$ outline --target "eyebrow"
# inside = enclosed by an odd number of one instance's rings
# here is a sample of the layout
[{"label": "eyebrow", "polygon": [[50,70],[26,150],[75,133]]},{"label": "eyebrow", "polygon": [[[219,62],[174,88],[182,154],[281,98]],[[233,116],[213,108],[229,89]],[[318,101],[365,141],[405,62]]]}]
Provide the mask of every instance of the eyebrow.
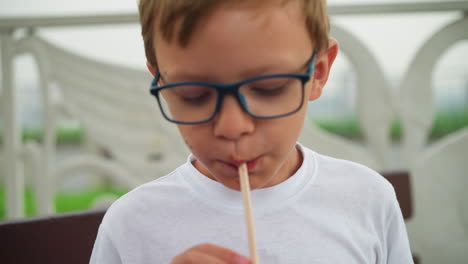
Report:
[{"label": "eyebrow", "polygon": [[[306,69],[310,62],[312,57],[311,55],[301,66],[297,67],[297,70],[291,71],[277,70],[280,68],[286,63],[269,64],[255,69],[248,70],[241,72],[240,76],[244,76],[239,80],[243,80],[254,77],[259,76],[274,74],[278,74],[299,73]],[[175,81],[168,82],[164,76],[168,73],[160,70],[160,79],[164,84],[171,83],[183,82],[188,81],[200,81],[214,83],[223,83],[209,75],[193,73],[185,72],[187,73],[176,73],[172,77]]]},{"label": "eyebrow", "polygon": [[166,78],[165,77],[167,72],[160,72],[160,78],[162,82],[166,84],[169,83],[173,83],[191,81],[201,81],[212,82],[213,78],[212,76],[200,74],[189,73],[175,74],[171,77],[176,81],[167,82]]}]

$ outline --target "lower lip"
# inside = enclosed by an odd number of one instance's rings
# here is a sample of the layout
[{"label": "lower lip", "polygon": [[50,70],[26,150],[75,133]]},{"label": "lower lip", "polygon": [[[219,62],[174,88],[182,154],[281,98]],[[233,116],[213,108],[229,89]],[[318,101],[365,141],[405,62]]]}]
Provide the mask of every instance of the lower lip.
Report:
[{"label": "lower lip", "polygon": [[255,166],[258,160],[258,158],[257,157],[256,159],[249,161],[246,163],[247,167],[247,168],[249,171],[253,169]]},{"label": "lower lip", "polygon": [[[253,170],[255,167],[259,159],[260,158],[257,158],[246,162],[247,168],[248,171]],[[229,162],[229,167],[234,168],[232,169],[238,170],[239,165],[230,164]]]}]

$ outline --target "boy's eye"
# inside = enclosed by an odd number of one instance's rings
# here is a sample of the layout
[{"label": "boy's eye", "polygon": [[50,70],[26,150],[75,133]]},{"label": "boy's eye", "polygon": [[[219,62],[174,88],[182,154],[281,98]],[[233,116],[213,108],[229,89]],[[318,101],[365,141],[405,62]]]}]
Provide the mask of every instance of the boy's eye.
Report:
[{"label": "boy's eye", "polygon": [[274,80],[264,80],[258,81],[248,84],[248,89],[250,94],[258,96],[272,97],[281,95],[285,93],[288,88],[290,84],[290,81],[286,79],[278,79]]},{"label": "boy's eye", "polygon": [[214,99],[216,94],[215,89],[206,86],[186,85],[184,86],[179,86],[171,88],[174,93],[183,103],[192,104],[196,105],[197,104],[202,104]]},{"label": "boy's eye", "polygon": [[252,86],[251,91],[260,96],[276,96],[280,95],[284,92],[287,87],[288,86],[281,86],[279,87],[271,87],[267,88],[259,87],[253,87]]}]

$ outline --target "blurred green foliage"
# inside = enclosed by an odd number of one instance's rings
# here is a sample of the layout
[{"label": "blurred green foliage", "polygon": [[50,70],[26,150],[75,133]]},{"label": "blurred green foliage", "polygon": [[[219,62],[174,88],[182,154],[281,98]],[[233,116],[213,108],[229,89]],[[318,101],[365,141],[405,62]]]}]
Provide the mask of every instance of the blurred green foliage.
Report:
[{"label": "blurred green foliage", "polygon": [[[468,126],[468,109],[463,111],[445,112],[440,112],[436,114],[429,137],[430,140],[436,140],[465,127]],[[353,140],[359,140],[363,139],[363,134],[358,121],[356,117],[351,117],[347,118],[330,120],[313,120],[318,126],[327,131]],[[399,141],[403,134],[401,124],[398,119],[393,120],[389,133],[393,141]]]},{"label": "blurred green foliage", "polygon": [[[88,189],[77,192],[60,192],[56,194],[55,199],[55,207],[57,213],[63,213],[75,211],[85,210],[90,208],[94,200],[98,197],[104,195],[115,195],[119,197],[126,193],[128,191],[126,190],[111,188],[102,188],[100,189]],[[30,188],[25,188],[24,196],[25,212],[26,217],[36,216],[36,211],[33,193]],[[6,197],[4,188],[0,186],[0,220],[5,219],[6,209],[5,207],[6,203]]]},{"label": "blurred green foliage", "polygon": [[441,112],[437,113],[429,137],[435,140],[443,137],[457,130],[468,126],[468,109],[464,111],[445,112]]},{"label": "blurred green foliage", "polygon": [[[57,138],[59,144],[76,144],[80,143],[83,137],[83,130],[78,127],[59,127],[56,131]],[[38,128],[24,128],[22,131],[22,140],[25,141],[31,140],[41,142],[43,135],[43,131]],[[0,145],[3,141],[3,132],[4,131],[0,130]]]},{"label": "blurred green foliage", "polygon": [[362,131],[356,118],[342,118],[344,119],[322,120],[314,120],[315,124],[326,131],[342,136],[349,139],[362,139]]}]

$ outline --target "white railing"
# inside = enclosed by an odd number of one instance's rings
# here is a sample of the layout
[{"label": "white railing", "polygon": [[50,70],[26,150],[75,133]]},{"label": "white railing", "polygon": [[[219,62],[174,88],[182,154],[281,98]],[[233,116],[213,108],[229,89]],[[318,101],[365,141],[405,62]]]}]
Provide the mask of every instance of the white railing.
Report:
[{"label": "white railing", "polygon": [[[50,99],[49,88],[53,82],[62,85],[65,100],[76,107],[69,107],[65,110],[77,118],[86,119],[79,107],[81,102],[73,101],[78,95],[67,95],[67,86],[73,86],[76,80],[60,72],[60,65],[74,60],[78,78],[93,79],[93,72],[85,70],[96,66],[110,76],[117,76],[129,70],[78,57],[44,41],[34,33],[37,28],[132,24],[139,23],[136,14],[53,17],[27,17],[0,19],[1,58],[2,64],[2,82],[0,102],[1,111],[0,118],[3,123],[3,148],[0,154],[0,176],[4,177],[7,205],[7,218],[15,218],[24,216],[23,190],[25,183],[23,168],[26,162],[35,170],[34,183],[39,186],[37,197],[39,214],[52,213],[50,193],[61,174],[80,167],[102,170],[120,179],[128,177],[121,172],[129,170],[129,175],[137,174],[135,168],[142,165],[132,159],[135,149],[112,152],[121,164],[130,164],[124,168],[117,164],[101,162],[90,156],[82,156],[61,165],[54,163],[55,145],[53,130],[57,113],[67,107]],[[320,152],[358,161],[378,170],[391,170],[389,128],[395,114],[402,120],[404,136],[400,155],[405,163],[402,167],[415,172],[412,179],[416,194],[424,198],[428,190],[419,188],[440,175],[421,174],[421,159],[430,160],[424,152],[426,148],[428,133],[434,118],[434,108],[431,78],[435,65],[443,53],[456,42],[468,39],[468,1],[447,1],[447,2],[341,5],[329,7],[330,16],[356,16],[382,14],[444,12],[458,13],[460,18],[439,30],[423,44],[411,62],[399,85],[398,94],[394,94],[385,73],[365,44],[349,31],[332,24],[332,35],[340,41],[341,48],[355,67],[358,85],[357,100],[358,117],[366,138],[365,144],[358,144],[323,132],[307,124],[300,140]],[[21,139],[18,105],[13,79],[13,62],[16,56],[23,53],[31,53],[38,62],[42,100],[44,104],[44,128],[46,132],[42,143],[24,146]],[[454,138],[447,139],[447,144],[458,151],[449,165],[440,164],[449,183],[445,192],[450,193],[468,181],[459,175],[466,163],[463,159],[468,152],[459,146],[466,144],[466,129],[454,136],[461,144],[454,143]],[[428,247],[424,242],[432,240],[424,237],[417,223],[437,212],[430,211],[419,198],[415,196],[416,210],[414,223],[409,223],[410,233],[418,239],[414,244],[425,255]],[[169,138],[173,141],[171,128],[156,122],[154,130],[159,139],[147,139],[159,142],[157,155],[164,155],[175,150],[173,146],[165,147],[161,141]],[[94,121],[89,121],[89,130],[96,132],[96,139],[113,151],[113,144],[98,136],[105,132],[102,127],[96,128]],[[453,214],[456,224],[451,223],[451,230],[468,229],[468,222]],[[468,243],[452,236],[449,243],[462,245],[454,255],[468,252]],[[465,195],[451,199],[451,203],[461,203],[462,215],[468,215]],[[135,71],[128,78],[146,82],[144,75]],[[131,177],[126,180],[129,187],[147,179]],[[141,157],[154,156],[154,149],[146,149]],[[20,29],[26,29],[26,35],[17,38],[14,33]],[[446,154],[443,150],[443,139],[438,146],[438,152]],[[175,159],[183,155],[184,151],[170,156]],[[109,85],[97,79],[100,86]],[[122,86],[121,94],[126,94],[126,88]],[[125,155],[128,150],[133,155]],[[457,178],[458,182],[448,180]],[[103,101],[109,96],[104,94]],[[143,150],[146,143],[142,142]],[[430,148],[431,153],[437,152]]]},{"label": "white railing", "polygon": [[[373,4],[361,4],[333,5],[328,8],[330,16],[334,16],[349,15],[353,16],[371,14],[369,15],[384,14],[418,13],[439,12],[457,12],[464,13],[468,12],[468,2],[464,1],[442,1],[438,2],[432,1],[427,2],[405,3]],[[9,31],[21,28],[67,27],[72,26],[126,24],[138,23],[138,15],[133,13],[124,13],[120,14],[102,15],[68,16],[40,17],[26,17],[0,18],[0,31]]]},{"label": "white railing", "polygon": [[[67,16],[41,17],[22,17],[0,18],[0,31],[7,32],[21,28],[65,27],[78,26],[131,24],[138,23],[138,15],[133,13],[124,13],[120,14]],[[333,5],[328,7],[329,16],[337,16],[348,15],[352,16],[361,15],[392,14],[415,13],[442,12],[458,12],[463,14],[468,12],[468,1],[446,1],[436,2],[430,1],[428,2],[406,3],[372,4],[365,4]]]}]

